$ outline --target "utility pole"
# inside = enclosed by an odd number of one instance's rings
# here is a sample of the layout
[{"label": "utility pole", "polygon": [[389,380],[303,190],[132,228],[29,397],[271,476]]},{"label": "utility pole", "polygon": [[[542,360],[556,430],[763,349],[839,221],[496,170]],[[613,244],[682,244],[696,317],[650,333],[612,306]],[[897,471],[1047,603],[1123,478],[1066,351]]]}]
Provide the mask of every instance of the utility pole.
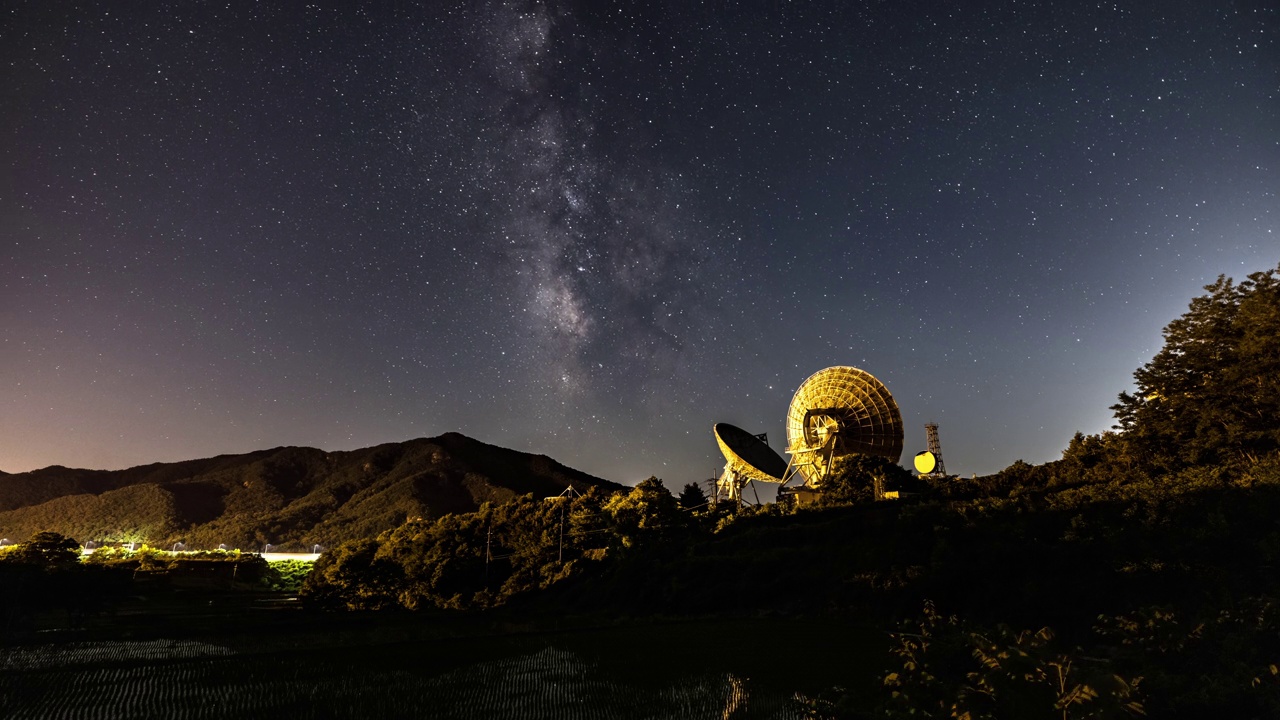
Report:
[{"label": "utility pole", "polygon": [[487,587],[489,577],[489,566],[492,559],[491,550],[492,526],[492,518],[491,516],[488,527],[486,543],[485,564],[485,582]]},{"label": "utility pole", "polygon": [[558,563],[563,564],[563,544],[564,536],[565,514],[565,507],[566,501],[561,503],[561,518],[559,540],[559,550]]}]

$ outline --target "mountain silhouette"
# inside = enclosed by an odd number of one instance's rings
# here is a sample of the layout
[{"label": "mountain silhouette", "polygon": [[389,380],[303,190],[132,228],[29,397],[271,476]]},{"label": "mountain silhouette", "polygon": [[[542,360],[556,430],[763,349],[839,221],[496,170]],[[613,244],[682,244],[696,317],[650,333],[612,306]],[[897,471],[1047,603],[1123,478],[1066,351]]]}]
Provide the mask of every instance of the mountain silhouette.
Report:
[{"label": "mountain silhouette", "polygon": [[570,486],[583,493],[594,487],[609,492],[624,487],[567,467],[549,458],[490,445],[456,433],[343,452],[329,452],[309,447],[286,447],[172,463],[158,463],[115,471],[89,470],[53,466],[25,473],[0,473],[0,535],[15,541],[48,529],[88,543],[144,542],[164,549],[179,541],[194,549],[220,546],[259,549],[269,543],[282,550],[375,536],[412,518],[432,519],[450,513],[473,511],[485,502],[502,502],[530,492],[539,497],[557,495]]}]

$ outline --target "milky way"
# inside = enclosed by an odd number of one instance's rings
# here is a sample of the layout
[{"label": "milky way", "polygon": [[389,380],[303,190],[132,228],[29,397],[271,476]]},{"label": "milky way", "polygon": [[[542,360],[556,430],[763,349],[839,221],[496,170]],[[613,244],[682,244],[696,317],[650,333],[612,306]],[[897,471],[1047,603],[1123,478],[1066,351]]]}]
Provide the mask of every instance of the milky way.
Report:
[{"label": "milky way", "polygon": [[[545,368],[549,380],[567,392],[621,392],[630,378],[650,379],[671,373],[681,350],[701,328],[690,324],[704,298],[698,283],[715,281],[704,271],[706,237],[699,237],[680,201],[685,194],[676,173],[602,136],[602,100],[592,86],[604,77],[593,65],[607,61],[608,53],[592,49],[608,41],[589,37],[570,14],[539,6],[526,10],[503,5],[493,9],[493,26],[486,34],[488,78],[492,82],[485,114],[489,121],[475,143],[481,175],[475,180],[491,210],[485,230],[516,274],[521,312],[530,315],[531,356],[552,359]],[[616,119],[608,119],[609,133],[641,132],[640,128],[619,129]]]},{"label": "milky way", "polygon": [[1160,329],[1221,272],[1239,278],[1280,261],[1280,56],[1277,11],[1264,3],[1189,1],[1089,5],[805,2],[691,5],[569,2],[446,2],[369,7],[320,2],[290,9],[246,2],[165,7],[58,2],[11,2],[0,30],[4,86],[0,236],[0,471],[55,464],[108,468],[293,444],[345,449],[456,430],[628,483],[656,474],[674,485],[707,477],[720,460],[709,428],[720,420],[768,434],[779,451],[788,399],[804,378],[826,365],[857,365],[883,380],[903,408],[908,452],[923,447],[925,421],[938,421],[949,471],[971,474],[1055,458],[1074,432],[1109,428],[1109,406],[1161,344]]}]

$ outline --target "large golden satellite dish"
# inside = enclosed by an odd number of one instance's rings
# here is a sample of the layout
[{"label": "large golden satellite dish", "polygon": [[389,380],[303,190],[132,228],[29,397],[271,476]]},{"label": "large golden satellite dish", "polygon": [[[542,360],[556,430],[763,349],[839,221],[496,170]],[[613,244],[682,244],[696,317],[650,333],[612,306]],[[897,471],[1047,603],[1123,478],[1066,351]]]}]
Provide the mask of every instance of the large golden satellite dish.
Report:
[{"label": "large golden satellite dish", "polygon": [[817,372],[804,381],[793,397],[787,417],[788,453],[792,455],[791,465],[804,476],[807,485],[817,487],[829,471],[835,458],[856,453],[883,456],[897,463],[901,457],[904,441],[904,428],[899,408],[886,387],[871,374],[854,367],[834,366]]}]

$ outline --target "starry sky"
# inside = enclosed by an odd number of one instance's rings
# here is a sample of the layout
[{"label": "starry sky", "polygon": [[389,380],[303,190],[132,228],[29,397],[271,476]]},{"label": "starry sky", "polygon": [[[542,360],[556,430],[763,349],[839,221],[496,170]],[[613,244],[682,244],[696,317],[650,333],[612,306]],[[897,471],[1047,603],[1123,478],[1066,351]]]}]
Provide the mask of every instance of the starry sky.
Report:
[{"label": "starry sky", "polygon": [[14,0],[0,18],[0,471],[19,472],[53,464],[107,469],[299,444],[337,451],[455,431],[630,484],[655,474],[672,487],[709,477],[722,463],[710,428],[721,420],[764,433],[781,453],[789,398],[808,375],[830,365],[856,365],[880,378],[899,402],[907,430],[904,463],[925,446],[924,422],[937,421],[948,471],[965,475],[1058,458],[1073,433],[1109,429],[1109,406],[1162,344],[1160,332],[1220,272],[1238,278],[1280,262],[1280,10],[1254,0],[1140,0],[1133,2],[512,2],[276,3],[117,3]]}]

